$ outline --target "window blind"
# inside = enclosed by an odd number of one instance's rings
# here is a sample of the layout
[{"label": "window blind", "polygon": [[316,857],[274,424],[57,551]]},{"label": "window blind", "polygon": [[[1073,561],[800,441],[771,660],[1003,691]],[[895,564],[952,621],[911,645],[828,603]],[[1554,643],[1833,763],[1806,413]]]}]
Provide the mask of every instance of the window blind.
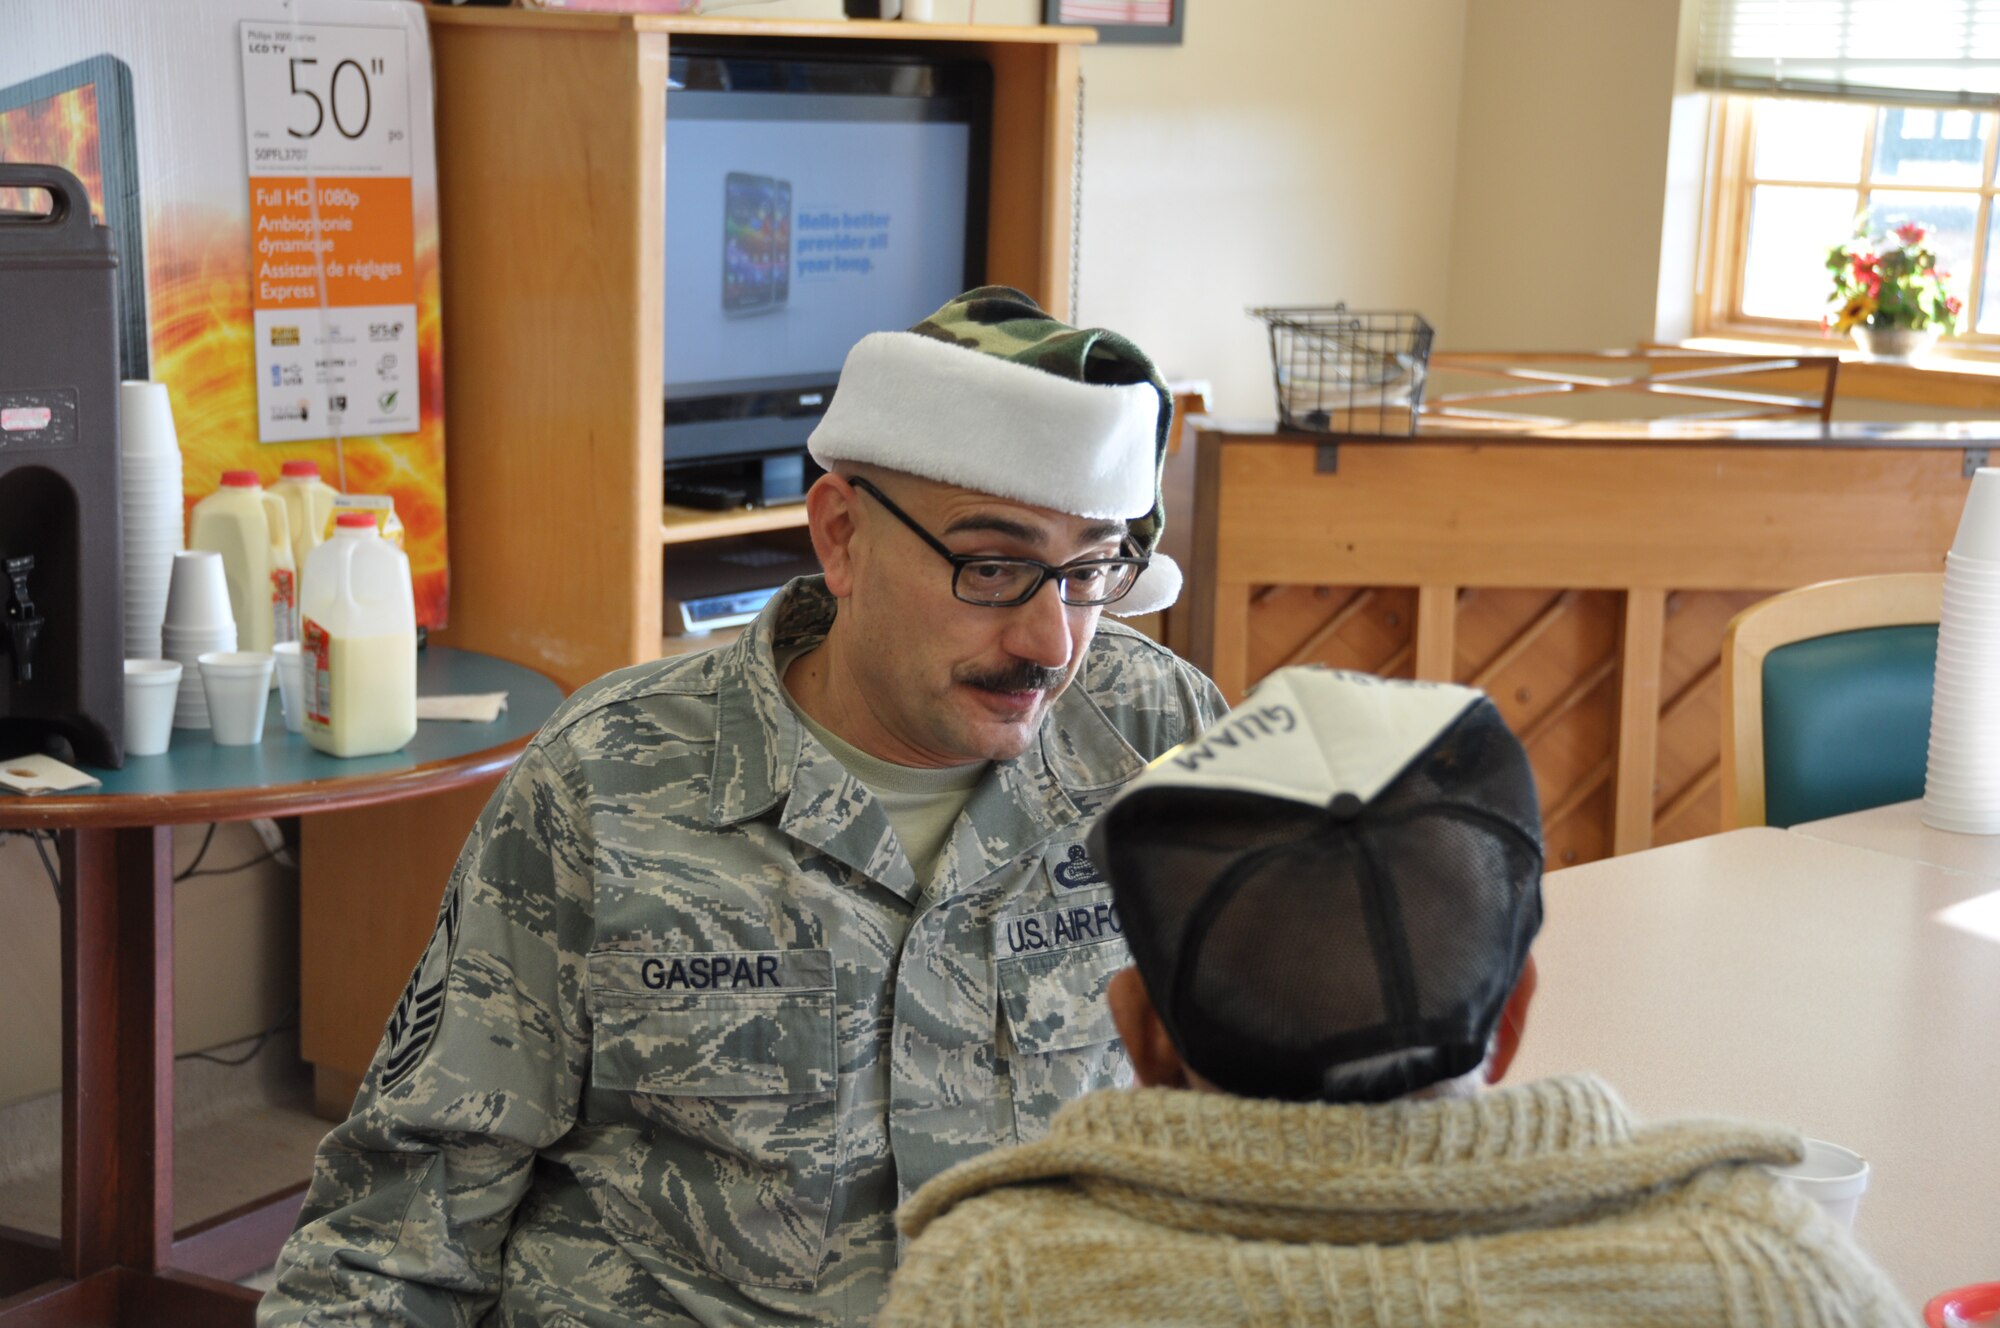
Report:
[{"label": "window blind", "polygon": [[1697,82],[1722,91],[1923,104],[1990,107],[2000,104],[2000,0],[1701,0]]}]

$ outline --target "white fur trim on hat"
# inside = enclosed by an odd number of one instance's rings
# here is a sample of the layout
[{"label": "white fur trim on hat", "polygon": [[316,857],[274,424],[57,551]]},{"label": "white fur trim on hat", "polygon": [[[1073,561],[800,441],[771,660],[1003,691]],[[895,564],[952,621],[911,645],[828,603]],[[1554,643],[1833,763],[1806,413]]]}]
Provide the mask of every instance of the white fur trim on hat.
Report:
[{"label": "white fur trim on hat", "polygon": [[1088,385],[921,334],[884,331],[864,337],[848,354],[837,391],[809,440],[810,455],[824,467],[843,460],[866,463],[1086,518],[1137,518],[1150,512],[1155,500],[1160,396],[1150,384]]},{"label": "white fur trim on hat", "polygon": [[1148,565],[1125,596],[1107,607],[1106,612],[1118,617],[1133,617],[1165,610],[1176,602],[1183,585],[1182,573],[1176,562],[1165,554],[1156,551],[1152,554]]}]

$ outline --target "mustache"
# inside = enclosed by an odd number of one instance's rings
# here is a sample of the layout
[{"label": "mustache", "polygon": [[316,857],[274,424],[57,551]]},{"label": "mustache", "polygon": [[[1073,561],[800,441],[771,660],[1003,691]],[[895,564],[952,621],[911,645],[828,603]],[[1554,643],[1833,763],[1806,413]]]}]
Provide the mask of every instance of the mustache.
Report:
[{"label": "mustache", "polygon": [[991,669],[967,666],[955,671],[954,680],[962,684],[1001,692],[1054,691],[1067,680],[1068,670],[1038,665],[1028,660],[1018,660],[1008,665]]}]

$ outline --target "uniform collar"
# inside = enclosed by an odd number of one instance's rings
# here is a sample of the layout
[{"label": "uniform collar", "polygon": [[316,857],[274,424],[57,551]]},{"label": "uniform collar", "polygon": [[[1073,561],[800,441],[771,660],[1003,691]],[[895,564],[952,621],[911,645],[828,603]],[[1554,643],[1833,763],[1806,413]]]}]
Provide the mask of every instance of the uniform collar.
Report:
[{"label": "uniform collar", "polygon": [[[885,814],[817,740],[810,738],[787,701],[774,659],[779,653],[824,640],[838,607],[820,576],[795,580],[770,602],[733,647],[721,673],[710,817],[723,826],[762,815],[783,802],[782,827],[908,898],[919,889],[913,873],[889,834]],[[1077,680],[1064,692],[1045,720],[1038,739],[1014,760],[994,763],[969,801],[934,873],[935,891],[943,895],[968,886],[1084,819],[1079,797],[1092,804],[1142,771],[1146,763]]]}]

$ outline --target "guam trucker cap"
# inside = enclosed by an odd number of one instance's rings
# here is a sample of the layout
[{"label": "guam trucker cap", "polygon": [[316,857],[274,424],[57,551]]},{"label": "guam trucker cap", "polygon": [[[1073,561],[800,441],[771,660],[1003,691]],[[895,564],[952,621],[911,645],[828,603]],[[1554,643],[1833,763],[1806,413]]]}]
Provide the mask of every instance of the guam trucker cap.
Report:
[{"label": "guam trucker cap", "polygon": [[[1535,788],[1525,752],[1484,693],[1461,686],[1401,682],[1320,668],[1291,668],[1274,673],[1220,723],[1161,759],[1110,806],[1090,835],[1090,857],[1108,875],[1125,936],[1153,1004],[1187,1066],[1217,1087],[1239,1095],[1290,1100],[1386,1100],[1463,1074],[1478,1066],[1541,921],[1542,850]],[[1343,1069],[1378,1057],[1396,1068],[1357,1092]]]}]

